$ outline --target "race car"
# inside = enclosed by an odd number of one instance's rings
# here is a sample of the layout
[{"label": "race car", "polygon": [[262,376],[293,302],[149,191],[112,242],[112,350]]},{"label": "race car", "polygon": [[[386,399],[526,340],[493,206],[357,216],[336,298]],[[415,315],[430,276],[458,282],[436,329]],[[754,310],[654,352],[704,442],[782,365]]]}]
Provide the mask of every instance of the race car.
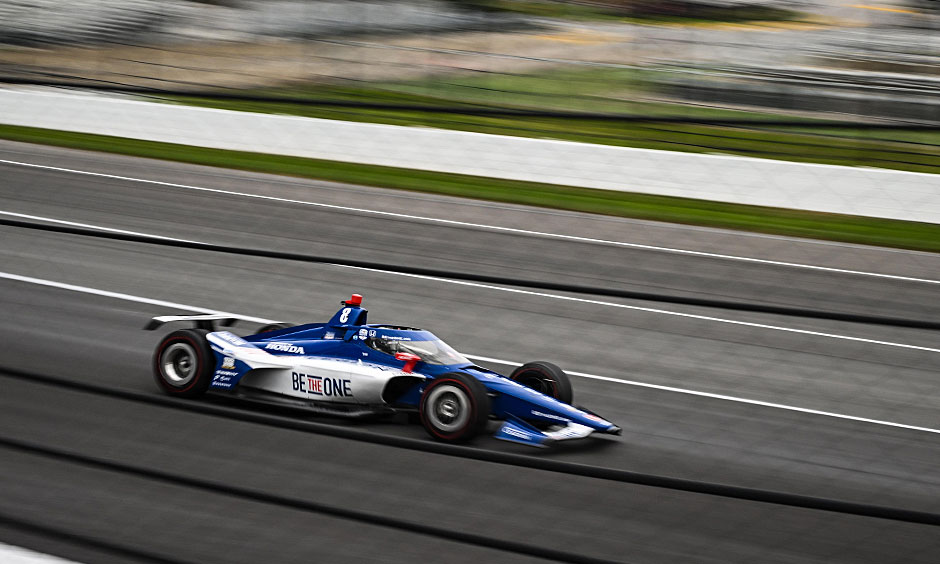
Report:
[{"label": "race car", "polygon": [[167,316],[154,317],[145,329],[152,330],[171,322],[191,322],[196,328],[173,331],[160,341],[153,356],[153,375],[158,386],[169,395],[194,398],[211,390],[249,399],[301,407],[315,413],[354,418],[403,412],[415,414],[432,438],[447,442],[465,442],[485,431],[490,420],[502,421],[494,438],[543,448],[557,441],[582,438],[595,433],[620,435],[622,429],[586,409],[572,406],[572,385],[563,370],[548,362],[532,362],[519,367],[507,377],[474,364],[427,330],[387,324],[368,324],[361,294],[353,294],[328,322],[290,326],[282,323],[263,327],[258,333],[243,337],[224,329],[216,331],[216,324],[229,328],[237,319],[219,315]]}]

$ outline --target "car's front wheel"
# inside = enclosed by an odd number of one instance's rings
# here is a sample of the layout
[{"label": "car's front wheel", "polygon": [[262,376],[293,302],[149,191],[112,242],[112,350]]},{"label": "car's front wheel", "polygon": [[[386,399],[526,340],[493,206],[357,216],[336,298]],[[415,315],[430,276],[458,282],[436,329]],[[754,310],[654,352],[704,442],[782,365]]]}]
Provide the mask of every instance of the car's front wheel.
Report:
[{"label": "car's front wheel", "polygon": [[188,329],[175,331],[166,336],[159,344],[153,356],[153,372],[156,383],[167,394],[185,397],[198,396],[207,390],[211,382],[215,364],[215,356],[206,339],[207,330]]},{"label": "car's front wheel", "polygon": [[567,374],[559,367],[549,362],[540,361],[528,363],[515,369],[509,378],[519,383],[570,405],[573,400],[573,389]]},{"label": "car's front wheel", "polygon": [[289,328],[294,326],[288,323],[274,323],[272,324],[268,324],[260,327],[256,333],[256,335],[278,330]]},{"label": "car's front wheel", "polygon": [[437,377],[427,384],[421,398],[419,409],[422,424],[430,435],[437,440],[452,442],[466,442],[483,431],[487,423],[490,412],[490,402],[484,386],[479,380],[461,373],[449,373]]}]

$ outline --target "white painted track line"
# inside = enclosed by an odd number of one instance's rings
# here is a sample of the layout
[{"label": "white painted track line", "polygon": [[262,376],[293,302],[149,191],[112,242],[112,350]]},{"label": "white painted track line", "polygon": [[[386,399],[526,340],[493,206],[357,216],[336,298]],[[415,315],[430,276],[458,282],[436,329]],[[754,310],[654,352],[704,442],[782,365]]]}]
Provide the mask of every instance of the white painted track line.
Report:
[{"label": "white painted track line", "polygon": [[419,221],[556,239],[631,248],[686,255],[810,270],[932,284],[940,284],[940,280],[895,275],[788,262],[657,246],[521,229],[391,212],[256,194],[130,177],[1,159],[0,163],[4,164],[133,182],[183,189],[200,191],[293,204]]},{"label": "white painted track line", "polygon": [[[909,430],[940,434],[940,429],[936,429],[817,410],[732,396],[640,382],[605,376],[579,372],[567,372],[574,376],[632,386],[636,386],[689,395],[809,414]],[[208,314],[224,315],[252,322],[264,324],[277,322],[273,320],[220,311],[201,307],[81,286],[9,273],[0,272],[0,278],[111,298]],[[518,366],[523,363],[476,355],[466,355],[469,359],[512,366]],[[891,345],[921,349],[907,345]],[[939,353],[939,349],[925,349]]]},{"label": "white painted track line", "polygon": [[744,321],[637,306],[584,298],[497,286],[492,285],[413,274],[400,273],[374,269],[341,265],[333,265],[342,267],[440,282],[506,292],[560,300],[618,308],[671,316],[771,330],[808,335],[816,337],[830,338],[878,345],[940,353],[940,349],[887,341],[878,340],[821,332]]},{"label": "white painted track line", "polygon": [[[940,349],[915,345],[800,329],[694,314],[585,298],[581,298],[557,294],[512,288],[494,285],[414,274],[404,273],[368,268],[334,264],[330,266],[379,273],[383,274],[497,291],[572,302],[624,309],[677,317],[770,330],[857,342],[930,352],[940,352]],[[32,216],[39,220],[57,222],[61,220],[38,216]],[[96,225],[83,224],[84,226],[95,229],[110,230]],[[135,232],[136,235],[161,239],[161,237]],[[173,307],[178,305],[165,301],[162,305]],[[121,297],[115,294],[108,297]],[[4,273],[0,273],[1,279]]]},{"label": "white painted track line", "polygon": [[266,324],[278,322],[277,321],[208,309],[189,305],[120,293],[36,278],[17,275],[12,273],[0,272],[0,279],[6,279],[83,293],[92,294],[115,299],[190,311],[208,314],[223,315],[248,321]]},{"label": "white painted track line", "polygon": [[0,215],[47,222],[76,227],[94,229],[107,232],[150,237],[158,239],[172,241],[191,243],[195,243],[195,241],[148,234],[133,231],[111,228],[88,224],[62,220],[46,217],[18,213],[5,211],[0,211]]},{"label": "white painted track line", "polygon": [[[934,429],[860,417],[793,406],[720,394],[697,391],[681,388],[647,383],[586,373],[564,370],[569,375],[639,387],[654,389],[664,391],[760,406],[848,420],[919,431],[940,434],[940,429]],[[472,355],[465,355],[468,359],[499,364],[516,367],[523,363]]]},{"label": "white painted track line", "polygon": [[7,544],[0,543],[0,563],[7,564],[76,564],[75,561],[69,560],[19,547]]}]

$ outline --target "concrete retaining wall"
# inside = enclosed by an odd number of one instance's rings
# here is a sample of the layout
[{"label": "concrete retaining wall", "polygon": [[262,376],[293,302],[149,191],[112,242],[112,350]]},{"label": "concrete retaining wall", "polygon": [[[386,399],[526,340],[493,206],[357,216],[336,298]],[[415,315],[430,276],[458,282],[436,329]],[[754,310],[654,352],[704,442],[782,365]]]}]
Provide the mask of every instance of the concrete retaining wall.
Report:
[{"label": "concrete retaining wall", "polygon": [[940,223],[940,175],[874,169],[798,163],[718,155],[705,155],[452,131],[207,109],[89,95],[0,90],[0,123],[108,135],[208,147],[447,172],[508,179],[837,213]]}]

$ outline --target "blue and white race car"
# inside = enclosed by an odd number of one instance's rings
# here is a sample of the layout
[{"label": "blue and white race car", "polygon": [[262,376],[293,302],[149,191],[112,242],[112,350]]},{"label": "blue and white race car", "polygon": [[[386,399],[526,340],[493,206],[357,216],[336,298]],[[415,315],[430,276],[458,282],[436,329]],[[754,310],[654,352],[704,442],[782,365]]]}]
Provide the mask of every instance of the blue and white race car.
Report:
[{"label": "blue and white race car", "polygon": [[620,428],[588,410],[572,406],[572,388],[566,373],[549,362],[532,362],[519,367],[508,377],[475,365],[428,331],[396,325],[367,324],[367,310],[362,308],[362,296],[354,294],[328,322],[289,326],[281,325],[267,326],[255,335],[242,337],[226,330],[215,331],[215,324],[230,326],[237,320],[216,315],[154,317],[146,328],[151,330],[169,322],[193,322],[196,328],[173,331],[160,342],[153,357],[153,374],[160,389],[173,396],[194,397],[213,390],[247,398],[302,407],[313,412],[352,418],[399,412],[417,413],[423,426],[435,440],[464,443],[484,431],[491,418],[502,422],[494,438],[543,447],[556,441],[583,438],[593,433],[620,434]]}]

